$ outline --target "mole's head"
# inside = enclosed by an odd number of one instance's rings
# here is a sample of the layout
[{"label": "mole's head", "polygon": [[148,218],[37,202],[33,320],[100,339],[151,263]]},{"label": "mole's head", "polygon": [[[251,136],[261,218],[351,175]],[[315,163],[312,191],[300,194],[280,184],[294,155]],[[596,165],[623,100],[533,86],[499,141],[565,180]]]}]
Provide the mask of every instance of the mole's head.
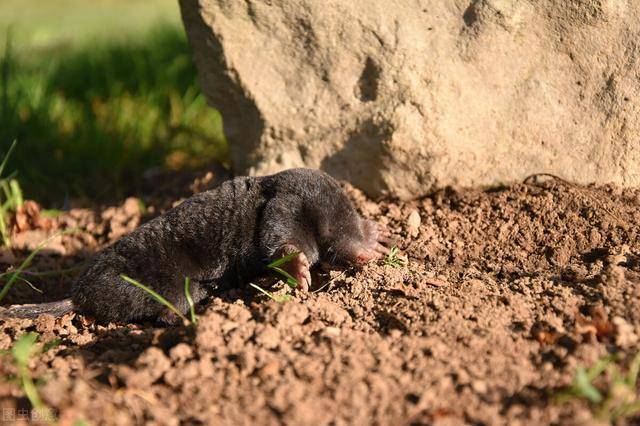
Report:
[{"label": "mole's head", "polygon": [[263,191],[275,198],[279,195],[279,201],[283,206],[282,212],[296,210],[296,205],[301,207],[300,215],[306,223],[318,246],[321,259],[332,264],[344,264],[363,263],[377,258],[389,251],[379,243],[382,238],[381,228],[374,222],[362,219],[337,181],[322,171],[310,169],[290,169],[266,178],[262,181]]},{"label": "mole's head", "polygon": [[336,186],[329,191],[330,196],[326,197],[324,202],[317,205],[316,220],[317,237],[322,260],[334,264],[351,264],[364,263],[378,258],[389,250],[380,244],[382,237],[382,228],[375,222],[363,219],[358,213],[340,187]]}]

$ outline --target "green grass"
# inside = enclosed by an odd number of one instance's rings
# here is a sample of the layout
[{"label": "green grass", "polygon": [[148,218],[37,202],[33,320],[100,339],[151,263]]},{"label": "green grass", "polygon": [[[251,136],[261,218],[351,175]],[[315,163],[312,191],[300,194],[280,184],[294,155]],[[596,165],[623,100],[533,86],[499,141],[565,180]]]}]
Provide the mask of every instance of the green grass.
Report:
[{"label": "green grass", "polygon": [[390,250],[389,254],[385,257],[384,262],[386,264],[398,268],[402,267],[407,266],[408,262],[407,260],[399,256],[399,251],[398,247],[394,246]]},{"label": "green grass", "polygon": [[[45,2],[8,0],[0,5],[0,30],[5,47],[0,47],[0,155],[5,154],[14,138],[20,141],[12,157],[12,164],[27,196],[49,204],[68,196],[105,200],[119,198],[138,190],[146,171],[198,168],[216,160],[226,161],[227,153],[220,114],[207,106],[198,86],[196,70],[175,3],[162,1],[110,1],[86,2],[53,0]],[[30,11],[37,13],[32,20],[27,17]],[[26,22],[34,28],[25,30]]]},{"label": "green grass", "polygon": [[[287,263],[300,254],[300,252],[296,251],[288,254],[269,263],[266,267],[280,275],[286,284],[295,289],[299,284],[297,280],[281,267],[283,265]],[[291,294],[285,294],[281,296],[278,296],[251,282],[249,285],[278,303],[283,303],[291,300]]]},{"label": "green grass", "polygon": [[0,302],[4,299],[14,284],[20,281],[24,282],[34,288],[33,284],[25,277],[25,270],[31,263],[35,257],[46,245],[50,241],[62,235],[77,232],[78,230],[74,228],[59,231],[42,241],[25,259],[16,269],[0,274],[0,279],[6,280],[0,291]]},{"label": "green grass", "polygon": [[17,180],[10,175],[5,177],[4,171],[12,152],[15,148],[17,141],[14,140],[0,163],[0,236],[2,245],[6,246],[10,246],[10,231],[8,221],[10,213],[16,211],[23,203],[22,190]]},{"label": "green grass", "polygon": [[571,385],[556,395],[556,400],[561,403],[576,399],[588,402],[597,418],[612,423],[624,419],[630,419],[640,415],[640,395],[637,387],[640,370],[640,353],[638,353],[630,363],[625,373],[614,357],[606,357],[599,359],[591,368],[578,367]]},{"label": "green grass", "polygon": [[186,276],[185,280],[184,289],[185,297],[187,301],[189,306],[190,316],[191,322],[195,325],[197,325],[198,320],[195,311],[195,306],[191,296],[190,289],[190,278]]},{"label": "green grass", "polygon": [[[149,287],[130,277],[123,274],[120,277],[127,282],[145,291],[155,300],[159,303],[165,306],[183,320],[185,324],[190,323],[197,325],[198,321],[195,312],[195,307],[190,292],[190,281],[189,277],[185,277],[184,291],[186,299],[189,305],[190,319],[185,316],[175,305]],[[298,284],[297,280],[280,267],[290,261],[301,252],[294,252],[273,261],[267,265],[267,268],[273,270],[282,276],[288,285],[295,288]],[[250,285],[276,302],[281,303],[291,300],[289,293],[282,296],[277,296],[255,284],[250,283]]]},{"label": "green grass", "polygon": [[[20,49],[27,49],[31,53],[57,47],[61,48],[80,43],[87,39],[111,40],[116,39],[126,40],[132,35],[143,33],[160,21],[176,26],[181,24],[177,0],[93,0],[89,2],[85,0],[1,0],[0,5],[0,29],[11,26],[18,40]],[[4,43],[4,34],[0,34],[0,43]]]},{"label": "green grass", "polygon": [[[127,282],[143,290],[148,293],[150,297],[151,297],[159,303],[165,306],[183,320],[186,325],[190,322],[188,318],[181,312],[177,308],[177,307],[162,296],[149,287],[121,273],[121,278]],[[197,321],[195,314],[193,303],[189,290],[190,280],[186,276],[184,288],[187,299],[190,306],[191,316],[191,322],[195,325]]]},{"label": "green grass", "polygon": [[14,364],[17,369],[17,379],[33,409],[37,411],[38,417],[48,423],[53,423],[55,418],[55,414],[42,400],[39,395],[36,384],[32,377],[29,367],[32,358],[45,352],[58,345],[61,341],[55,340],[44,345],[38,345],[39,334],[33,332],[29,332],[21,335],[14,343],[10,351],[5,351],[4,354],[10,355]]},{"label": "green grass", "polygon": [[297,251],[288,254],[284,256],[273,261],[267,265],[267,268],[275,272],[280,275],[284,279],[286,284],[295,289],[298,285],[298,281],[286,271],[279,266],[281,266],[289,262],[301,253]]},{"label": "green grass", "polygon": [[290,294],[285,294],[281,296],[276,295],[273,293],[268,291],[254,283],[249,283],[250,286],[262,293],[271,299],[278,303],[283,303],[291,300],[292,298]]}]

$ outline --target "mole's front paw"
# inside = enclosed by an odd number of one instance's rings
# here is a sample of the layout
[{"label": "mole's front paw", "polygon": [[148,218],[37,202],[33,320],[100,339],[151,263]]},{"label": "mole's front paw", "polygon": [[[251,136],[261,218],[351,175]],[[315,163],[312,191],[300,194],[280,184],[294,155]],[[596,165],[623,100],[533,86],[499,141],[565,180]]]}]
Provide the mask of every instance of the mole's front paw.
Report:
[{"label": "mole's front paw", "polygon": [[280,267],[288,273],[297,280],[298,286],[297,288],[307,292],[311,284],[310,263],[306,255],[293,244],[287,244],[276,252],[276,259],[298,251],[299,254]]},{"label": "mole's front paw", "polygon": [[363,263],[380,258],[381,256],[389,253],[389,249],[381,243],[390,244],[389,232],[383,227],[374,221],[367,220],[363,222],[364,240],[361,247],[356,256],[356,262]]}]

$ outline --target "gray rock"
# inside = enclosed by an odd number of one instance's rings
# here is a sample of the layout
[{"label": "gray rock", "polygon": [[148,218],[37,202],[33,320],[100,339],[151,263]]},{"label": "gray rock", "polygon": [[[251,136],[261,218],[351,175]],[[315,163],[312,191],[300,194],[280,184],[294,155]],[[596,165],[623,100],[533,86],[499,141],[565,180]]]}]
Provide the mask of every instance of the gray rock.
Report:
[{"label": "gray rock", "polygon": [[345,1],[323,0],[181,0],[182,14],[208,101],[222,112],[236,173],[267,174],[286,168],[301,166],[320,168],[337,177],[343,177],[373,196],[391,194],[408,200],[445,185],[488,185],[520,180],[531,173],[548,172],[576,182],[611,182],[627,186],[640,184],[640,2],[629,0],[540,1],[506,0],[355,0]]}]

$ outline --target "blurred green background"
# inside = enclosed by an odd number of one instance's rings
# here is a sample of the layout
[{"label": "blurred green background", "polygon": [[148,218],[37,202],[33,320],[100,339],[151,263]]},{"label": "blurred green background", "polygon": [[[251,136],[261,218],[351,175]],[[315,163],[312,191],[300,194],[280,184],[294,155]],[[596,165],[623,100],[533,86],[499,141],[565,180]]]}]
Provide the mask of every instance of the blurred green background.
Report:
[{"label": "blurred green background", "polygon": [[207,106],[199,88],[195,66],[180,18],[177,0],[0,0],[0,159],[15,138],[18,142],[6,168],[15,172],[26,196],[53,207],[69,197],[100,201],[120,198],[138,190],[144,176],[156,171],[194,169],[215,161],[227,161],[227,150],[219,114]]}]

